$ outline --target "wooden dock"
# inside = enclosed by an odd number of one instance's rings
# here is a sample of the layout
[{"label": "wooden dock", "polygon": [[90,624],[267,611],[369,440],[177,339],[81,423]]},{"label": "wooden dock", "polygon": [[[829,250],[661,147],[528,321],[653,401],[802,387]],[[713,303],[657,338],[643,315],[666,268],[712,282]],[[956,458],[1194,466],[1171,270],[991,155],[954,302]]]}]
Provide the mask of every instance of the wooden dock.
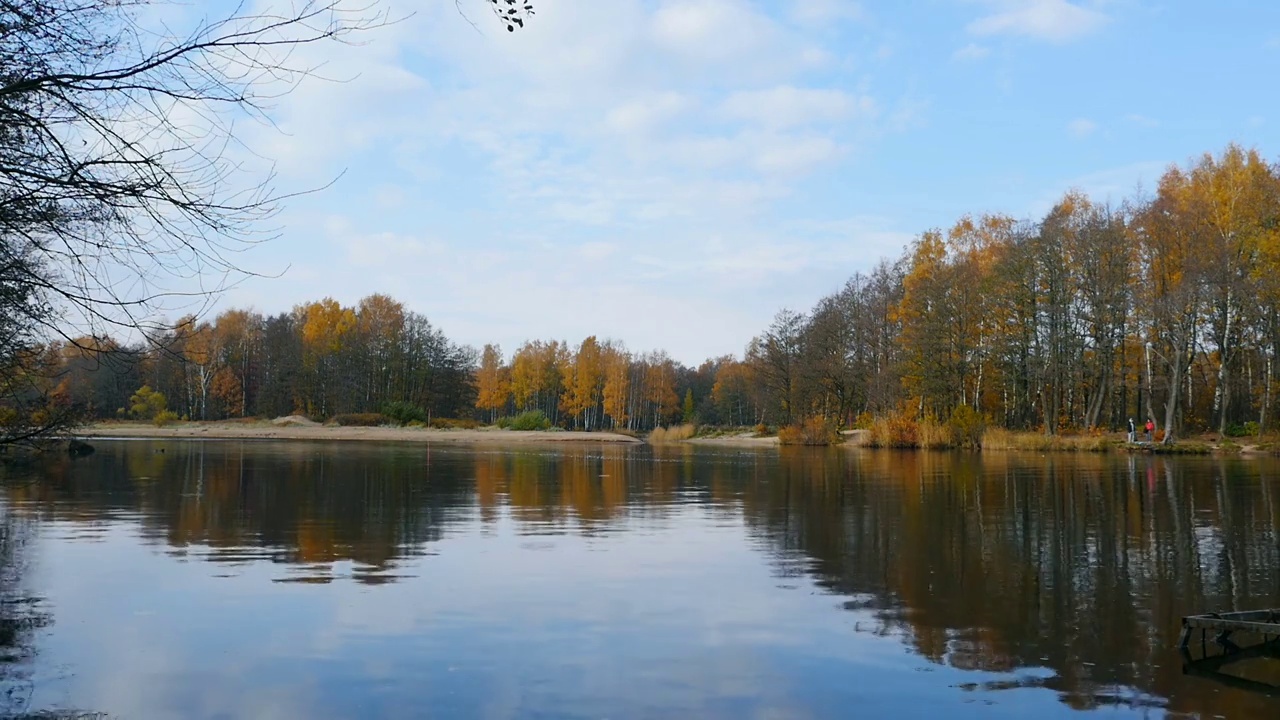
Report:
[{"label": "wooden dock", "polygon": [[1201,649],[1207,648],[1209,635],[1213,632],[1213,641],[1225,655],[1231,655],[1241,652],[1242,648],[1232,638],[1236,633],[1247,634],[1260,639],[1263,645],[1275,643],[1280,638],[1280,609],[1205,614],[1183,617],[1179,648],[1185,652],[1189,649],[1194,633],[1199,630]]}]

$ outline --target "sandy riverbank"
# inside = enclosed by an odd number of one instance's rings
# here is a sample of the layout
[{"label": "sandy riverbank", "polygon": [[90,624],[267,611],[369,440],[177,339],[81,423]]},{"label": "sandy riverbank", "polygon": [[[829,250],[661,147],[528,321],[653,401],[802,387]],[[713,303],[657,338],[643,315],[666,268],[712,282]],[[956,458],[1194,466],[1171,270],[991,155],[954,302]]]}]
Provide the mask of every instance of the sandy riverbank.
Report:
[{"label": "sandy riverbank", "polygon": [[770,447],[779,445],[779,438],[775,436],[767,437],[758,437],[751,433],[742,433],[742,434],[711,437],[702,437],[679,441],[683,444],[704,445],[730,447]]},{"label": "sandy riverbank", "polygon": [[493,428],[440,430],[421,428],[369,427],[346,427],[315,425],[276,425],[269,422],[254,423],[236,422],[191,422],[162,427],[138,423],[100,423],[81,428],[75,435],[88,438],[258,439],[421,442],[425,443],[502,444],[559,443],[642,443],[639,439],[616,433],[559,431],[512,431]]}]

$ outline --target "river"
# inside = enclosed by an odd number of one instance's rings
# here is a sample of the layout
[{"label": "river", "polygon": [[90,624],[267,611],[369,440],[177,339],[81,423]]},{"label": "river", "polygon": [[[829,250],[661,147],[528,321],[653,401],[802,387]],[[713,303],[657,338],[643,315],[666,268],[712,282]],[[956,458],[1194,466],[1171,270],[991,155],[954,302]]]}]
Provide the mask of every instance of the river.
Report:
[{"label": "river", "polygon": [[1182,614],[1280,606],[1280,460],[1261,459],[667,447],[493,447],[358,443],[98,440],[95,455],[0,472],[0,716],[135,718],[595,718],[1078,717],[1082,711],[1113,717],[1280,717],[1280,659],[1250,659],[1224,669],[1229,679],[1186,674],[1176,644]]}]

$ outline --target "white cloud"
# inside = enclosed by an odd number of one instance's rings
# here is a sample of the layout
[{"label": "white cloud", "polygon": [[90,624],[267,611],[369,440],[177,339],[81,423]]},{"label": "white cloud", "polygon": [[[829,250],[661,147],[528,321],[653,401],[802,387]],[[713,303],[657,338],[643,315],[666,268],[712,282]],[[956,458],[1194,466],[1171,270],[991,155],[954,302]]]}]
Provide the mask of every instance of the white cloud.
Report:
[{"label": "white cloud", "polygon": [[347,262],[353,266],[364,267],[393,267],[408,268],[432,255],[441,255],[447,249],[442,243],[389,232],[382,232],[367,234],[350,234],[351,228],[349,223],[344,222],[336,226],[334,235],[337,243],[344,251]]},{"label": "white cloud", "polygon": [[1072,135],[1079,138],[1087,137],[1097,131],[1098,127],[1097,123],[1087,118],[1081,118],[1071,121],[1068,125],[1068,132]]},{"label": "white cloud", "polygon": [[748,3],[732,0],[667,0],[653,16],[652,29],[658,45],[678,55],[704,62],[731,62],[774,44],[780,35],[780,28]]},{"label": "white cloud", "polygon": [[692,102],[684,94],[673,92],[660,92],[649,96],[628,101],[609,111],[606,122],[610,128],[622,134],[646,133],[675,118],[690,109]]},{"label": "white cloud", "polygon": [[1144,128],[1156,128],[1160,123],[1155,119],[1140,114],[1132,113],[1127,115],[1126,115],[1124,119],[1131,124]]},{"label": "white cloud", "polygon": [[1012,35],[1021,36],[1058,43],[1068,42],[1095,32],[1109,21],[1108,16],[1099,10],[1066,0],[990,0],[989,4],[994,5],[994,12],[970,23],[967,28],[970,33],[979,36]]},{"label": "white cloud", "polygon": [[[902,127],[900,104],[873,96],[871,79],[849,60],[849,48],[801,23],[853,18],[841,2],[800,3],[775,18],[750,0],[616,0],[604,3],[539,0],[537,17],[521,32],[507,33],[476,14],[477,32],[458,16],[453,3],[434,4],[365,45],[305,50],[306,59],[361,76],[356,83],[315,83],[281,99],[277,115],[291,133],[263,155],[282,158],[287,177],[315,178],[349,168],[336,189],[288,206],[284,240],[269,247],[290,270],[284,279],[239,290],[231,299],[274,311],[324,292],[348,304],[371,292],[386,292],[427,315],[462,342],[516,344],[529,336],[575,338],[594,333],[618,337],[637,347],[665,347],[685,361],[736,350],[781,306],[813,295],[813,281],[782,287],[805,269],[833,288],[866,258],[851,258],[845,267],[830,263],[849,239],[824,234],[817,240],[783,225],[779,200],[795,197],[810,172],[844,163],[874,138]],[[645,321],[628,307],[666,308],[673,300],[702,308],[716,332]],[[540,297],[559,283],[594,300],[571,313],[547,313],[539,303],[510,303],[511,297]]]},{"label": "white cloud", "polygon": [[844,153],[844,149],[830,138],[819,136],[803,136],[762,142],[754,156],[754,164],[761,171],[767,173],[779,173],[789,175],[806,173],[824,164],[835,161]]},{"label": "white cloud", "polygon": [[856,96],[837,89],[806,89],[785,85],[767,89],[734,92],[724,102],[720,111],[726,118],[754,123],[771,128],[785,128],[815,124],[840,122],[854,116],[873,117],[877,110],[875,100],[868,96]]},{"label": "white cloud", "polygon": [[790,0],[788,10],[790,18],[795,22],[806,25],[829,25],[836,22],[861,20],[865,18],[866,12],[862,4],[854,0]]},{"label": "white cloud", "polygon": [[970,43],[961,48],[957,49],[953,54],[953,59],[963,61],[967,61],[978,60],[987,57],[990,53],[989,48],[974,43]]},{"label": "white cloud", "polygon": [[606,242],[590,242],[579,246],[578,251],[581,256],[588,260],[603,260],[612,256],[618,251],[618,247],[614,244]]}]

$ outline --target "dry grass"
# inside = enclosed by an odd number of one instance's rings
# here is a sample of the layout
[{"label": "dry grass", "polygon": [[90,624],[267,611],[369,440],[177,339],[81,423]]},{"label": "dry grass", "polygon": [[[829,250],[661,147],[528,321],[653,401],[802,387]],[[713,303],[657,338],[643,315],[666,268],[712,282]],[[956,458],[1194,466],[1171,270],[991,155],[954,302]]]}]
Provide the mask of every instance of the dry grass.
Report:
[{"label": "dry grass", "polygon": [[658,444],[679,442],[693,438],[696,433],[696,426],[692,424],[683,424],[676,426],[655,428],[649,435],[647,439],[650,444]]},{"label": "dry grass", "polygon": [[987,428],[983,436],[982,446],[984,450],[1017,450],[1047,452],[1108,452],[1116,447],[1115,441],[1103,436],[1046,435],[1042,433],[1013,431],[1001,428]]},{"label": "dry grass", "polygon": [[1013,431],[995,427],[981,428],[971,423],[959,428],[956,421],[942,423],[930,418],[917,420],[904,413],[873,420],[857,442],[862,447],[943,450],[974,444],[975,437],[980,437],[980,447],[985,450],[1016,450],[1046,452],[1106,452],[1116,448],[1116,442],[1108,437],[1063,435],[1047,436],[1042,433]]},{"label": "dry grass", "polygon": [[917,423],[918,427],[919,446],[925,449],[938,450],[953,448],[953,440],[950,428],[946,425],[938,422],[932,418],[927,418]]},{"label": "dry grass", "polygon": [[835,444],[840,441],[840,436],[834,424],[830,420],[815,416],[805,420],[801,423],[780,428],[778,434],[779,444],[787,445],[825,446]]},{"label": "dry grass", "polygon": [[[896,413],[885,417],[878,417],[872,420],[866,432],[862,436],[859,444],[865,447],[913,449],[922,447],[921,423],[906,413]],[[929,432],[933,432],[932,427]]]}]

